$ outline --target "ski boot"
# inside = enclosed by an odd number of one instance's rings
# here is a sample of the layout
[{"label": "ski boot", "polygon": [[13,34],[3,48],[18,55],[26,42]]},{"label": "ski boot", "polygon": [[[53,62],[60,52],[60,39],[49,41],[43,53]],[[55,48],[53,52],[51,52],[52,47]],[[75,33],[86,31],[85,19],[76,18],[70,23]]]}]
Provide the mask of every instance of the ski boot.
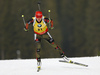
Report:
[{"label": "ski boot", "polygon": [[41,59],[38,59],[37,62],[37,72],[39,72],[41,68]]},{"label": "ski boot", "polygon": [[64,60],[64,61],[69,62],[72,61],[68,59],[64,54],[63,52],[61,55],[61,56]]}]

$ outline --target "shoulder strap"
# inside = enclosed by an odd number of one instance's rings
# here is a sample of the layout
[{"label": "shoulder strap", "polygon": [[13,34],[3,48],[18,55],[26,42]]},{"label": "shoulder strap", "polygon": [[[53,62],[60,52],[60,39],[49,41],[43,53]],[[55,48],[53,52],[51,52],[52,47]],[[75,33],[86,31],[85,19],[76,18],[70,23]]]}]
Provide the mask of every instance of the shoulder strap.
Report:
[{"label": "shoulder strap", "polygon": [[46,16],[43,16],[42,19],[44,24],[46,25],[45,20],[44,22],[44,18],[46,18]]},{"label": "shoulder strap", "polygon": [[34,19],[33,26],[34,26],[36,19],[36,17],[32,17],[33,21]]}]

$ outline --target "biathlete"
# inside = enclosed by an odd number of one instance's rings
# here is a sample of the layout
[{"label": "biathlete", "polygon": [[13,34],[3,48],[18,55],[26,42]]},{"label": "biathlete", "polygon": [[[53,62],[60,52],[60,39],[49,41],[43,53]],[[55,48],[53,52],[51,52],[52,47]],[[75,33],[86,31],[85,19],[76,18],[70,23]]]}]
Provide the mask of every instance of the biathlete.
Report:
[{"label": "biathlete", "polygon": [[47,19],[49,18],[44,17],[41,11],[36,11],[35,16],[36,17],[32,17],[32,19],[27,22],[25,27],[24,30],[27,31],[28,31],[28,28],[29,24],[33,24],[34,35],[34,39],[36,43],[36,56],[38,68],[41,68],[41,58],[40,54],[41,46],[41,39],[44,39],[51,44],[51,46],[55,48],[57,50],[58,50],[62,58],[63,57],[66,61],[67,59],[67,58],[64,54],[64,53],[59,46],[55,44],[54,40],[48,31],[47,23],[51,23],[51,27],[49,28],[53,29],[53,20],[51,19]]}]

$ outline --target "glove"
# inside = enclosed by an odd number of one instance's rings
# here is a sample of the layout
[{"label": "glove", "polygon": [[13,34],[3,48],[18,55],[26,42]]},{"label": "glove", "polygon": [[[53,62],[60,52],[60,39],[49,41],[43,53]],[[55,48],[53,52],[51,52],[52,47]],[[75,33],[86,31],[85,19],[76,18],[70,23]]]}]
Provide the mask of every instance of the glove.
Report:
[{"label": "glove", "polygon": [[29,29],[24,28],[24,31],[28,32]]},{"label": "glove", "polygon": [[53,27],[48,28],[51,30],[55,28]]},{"label": "glove", "polygon": [[51,30],[55,28],[53,27],[51,27]]}]

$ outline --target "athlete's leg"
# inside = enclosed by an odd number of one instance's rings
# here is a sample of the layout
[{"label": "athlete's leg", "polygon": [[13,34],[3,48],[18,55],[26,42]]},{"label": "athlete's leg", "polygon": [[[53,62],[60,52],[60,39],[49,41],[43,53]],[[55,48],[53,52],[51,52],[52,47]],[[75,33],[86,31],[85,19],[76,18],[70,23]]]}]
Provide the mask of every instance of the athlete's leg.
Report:
[{"label": "athlete's leg", "polygon": [[64,53],[62,49],[56,44],[55,45],[54,39],[50,36],[52,35],[48,34],[50,35],[46,34],[42,36],[44,37],[43,38],[50,43],[52,47],[56,49],[58,52],[59,50],[59,52],[62,58],[63,56],[64,58]]},{"label": "athlete's leg", "polygon": [[39,35],[35,34],[34,33],[34,38],[36,46],[36,53],[37,65],[39,61],[40,63],[41,61],[40,51],[41,47],[41,37]]}]

